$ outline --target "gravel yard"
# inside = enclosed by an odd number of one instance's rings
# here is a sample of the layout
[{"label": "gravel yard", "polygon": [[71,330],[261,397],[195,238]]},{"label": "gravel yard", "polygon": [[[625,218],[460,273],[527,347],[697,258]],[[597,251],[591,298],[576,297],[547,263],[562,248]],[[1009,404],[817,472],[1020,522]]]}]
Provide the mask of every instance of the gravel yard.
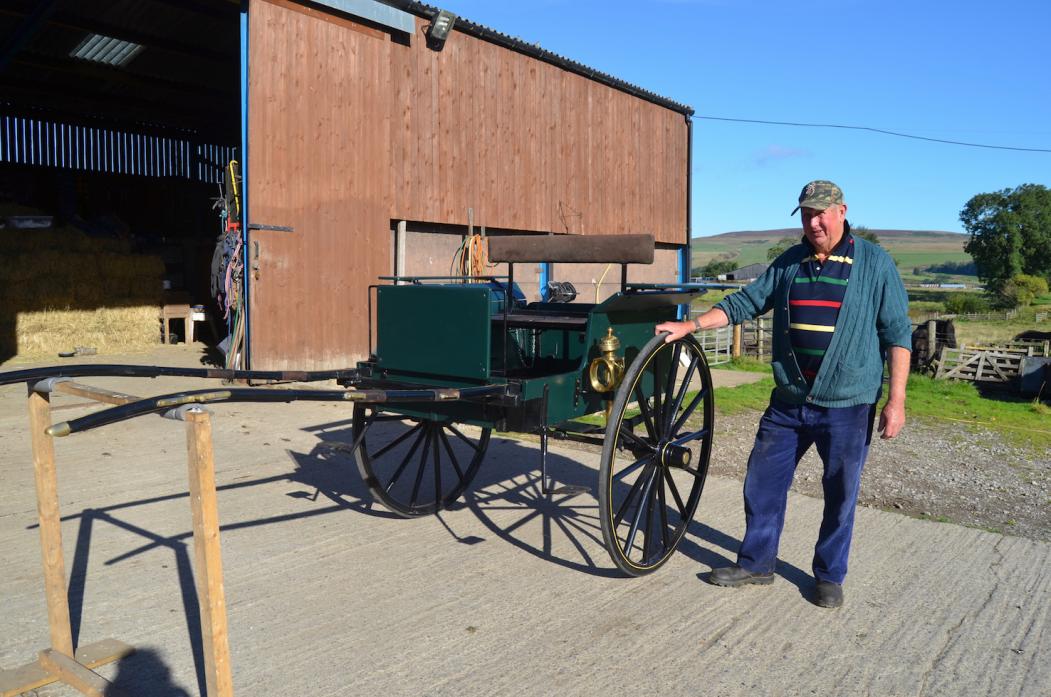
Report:
[{"label": "gravel yard", "polygon": [[[885,441],[874,439],[864,473],[860,497],[861,505],[1039,540],[1051,541],[1051,453],[1011,445],[995,432],[949,422],[912,420],[896,439]],[[710,472],[715,475],[743,479],[760,412],[718,417]],[[821,462],[812,448],[800,463],[792,487],[795,492],[821,498]]]}]

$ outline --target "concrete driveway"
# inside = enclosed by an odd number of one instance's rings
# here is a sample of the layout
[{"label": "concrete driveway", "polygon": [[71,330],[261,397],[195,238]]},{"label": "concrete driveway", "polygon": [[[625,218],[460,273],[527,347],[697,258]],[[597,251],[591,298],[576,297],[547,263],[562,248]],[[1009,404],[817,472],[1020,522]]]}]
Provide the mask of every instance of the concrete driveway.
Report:
[{"label": "concrete driveway", "polygon": [[[733,561],[743,528],[739,481],[711,478],[681,551],[661,570],[640,580],[618,577],[602,546],[593,495],[548,499],[539,494],[535,446],[497,437],[463,507],[421,520],[400,520],[373,506],[342,443],[349,439],[349,406],[305,403],[289,405],[217,405],[213,410],[224,572],[235,692],[241,695],[788,695],[1049,695],[1051,682],[1051,545],[860,508],[845,607],[832,611],[810,604],[810,559],[822,502],[792,494],[775,585],[725,590],[701,581],[710,568]],[[166,697],[201,694],[203,681],[187,494],[184,425],[155,416],[56,440],[74,635],[84,644],[111,636],[138,647],[136,655],[98,670],[132,694]],[[49,643],[23,386],[0,387],[0,669],[26,664]],[[550,468],[559,482],[595,486],[598,456],[553,445]],[[197,387],[197,380],[98,380],[83,381],[142,394]],[[61,418],[84,412],[75,398],[55,396]],[[40,687],[40,696],[77,695],[66,686]]]}]

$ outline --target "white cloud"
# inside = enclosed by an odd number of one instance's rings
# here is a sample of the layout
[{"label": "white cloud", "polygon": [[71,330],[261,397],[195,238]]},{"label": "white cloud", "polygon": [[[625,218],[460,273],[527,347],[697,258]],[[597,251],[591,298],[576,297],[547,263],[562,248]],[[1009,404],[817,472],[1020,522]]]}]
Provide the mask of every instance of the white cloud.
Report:
[{"label": "white cloud", "polygon": [[811,156],[811,152],[807,150],[772,144],[758,151],[754,154],[753,161],[757,166],[765,166],[771,163],[783,160]]}]

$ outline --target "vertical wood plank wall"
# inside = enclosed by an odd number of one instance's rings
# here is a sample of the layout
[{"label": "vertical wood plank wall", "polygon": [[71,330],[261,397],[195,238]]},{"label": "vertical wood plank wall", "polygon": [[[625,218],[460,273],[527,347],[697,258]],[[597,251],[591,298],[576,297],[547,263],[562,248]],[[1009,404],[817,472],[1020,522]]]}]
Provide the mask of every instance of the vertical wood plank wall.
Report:
[{"label": "vertical wood plank wall", "polygon": [[313,369],[351,366],[367,352],[367,286],[379,275],[390,273],[390,200],[386,174],[390,158],[388,81],[390,40],[386,34],[283,0],[269,0],[250,3],[248,158],[248,223],[294,227],[294,232],[250,231],[247,273],[251,274],[258,242],[259,279],[250,281],[250,334],[253,367],[259,369]]},{"label": "vertical wood plank wall", "polygon": [[390,164],[393,218],[466,225],[468,208],[473,208],[475,224],[489,227],[579,234],[653,232],[658,242],[683,244],[686,234],[687,126],[683,115],[528,56],[455,31],[440,52],[426,48],[423,20],[417,20],[418,30],[411,47],[391,45],[392,113],[392,160]]},{"label": "vertical wood plank wall", "polygon": [[517,230],[582,234],[652,232],[658,242],[681,244],[686,239],[687,126],[683,115],[512,50],[454,31],[440,52],[426,47],[425,21],[418,18],[410,46],[395,42],[384,32],[286,0],[253,0],[250,5],[248,222],[295,227],[295,233],[251,232],[260,247],[260,279],[252,284],[251,334],[253,367],[261,369],[349,367],[367,353],[367,287],[378,275],[391,274],[390,221],[400,219],[466,226],[471,207],[476,225]]}]

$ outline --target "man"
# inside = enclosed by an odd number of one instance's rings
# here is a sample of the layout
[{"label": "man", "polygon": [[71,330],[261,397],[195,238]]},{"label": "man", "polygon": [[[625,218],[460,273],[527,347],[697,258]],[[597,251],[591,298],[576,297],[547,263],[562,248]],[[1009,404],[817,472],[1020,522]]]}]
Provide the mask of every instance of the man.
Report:
[{"label": "man", "polygon": [[721,327],[774,311],[773,374],[776,386],[759,425],[744,484],[746,531],[735,566],[713,569],[709,581],[727,587],[772,583],[789,488],[799,459],[814,444],[823,462],[824,512],[813,559],[816,605],[839,608],[843,601],[843,589],[861,473],[870,443],[876,404],[881,395],[884,359],[890,367],[889,396],[878,420],[883,439],[896,437],[905,423],[905,391],[911,348],[911,329],[904,287],[892,259],[880,247],[851,234],[841,189],[830,181],[819,180],[806,184],[798,199],[804,239],[777,258],[763,275],[694,320],[661,323],[655,331],[668,333],[667,342],[699,330]]}]

